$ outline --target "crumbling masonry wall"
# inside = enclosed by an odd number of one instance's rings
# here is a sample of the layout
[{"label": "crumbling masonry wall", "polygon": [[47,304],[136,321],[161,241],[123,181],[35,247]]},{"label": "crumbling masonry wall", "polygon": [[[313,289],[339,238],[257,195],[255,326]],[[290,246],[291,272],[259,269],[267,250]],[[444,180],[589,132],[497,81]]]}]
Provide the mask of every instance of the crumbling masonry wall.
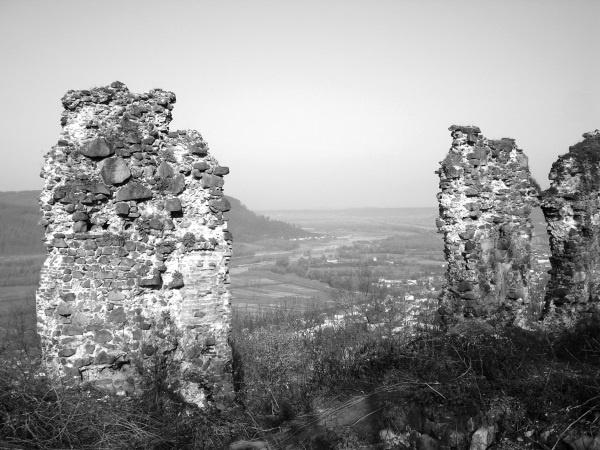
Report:
[{"label": "crumbling masonry wall", "polygon": [[451,322],[469,318],[497,319],[505,323],[518,321],[529,300],[530,245],[533,227],[530,220],[531,208],[538,204],[538,190],[530,175],[527,158],[515,144],[514,139],[489,140],[480,134],[480,128],[473,126],[451,126],[450,130],[453,139],[451,148],[438,171],[440,181],[438,230],[444,235],[447,283],[441,297],[440,313],[444,321]]},{"label": "crumbling masonry wall", "polygon": [[41,175],[46,182],[40,200],[48,254],[42,270],[37,297],[38,331],[41,339],[44,358],[51,375],[73,381],[90,381],[105,389],[123,394],[139,391],[140,369],[164,359],[177,374],[169,382],[189,401],[200,405],[229,395],[231,388],[230,366],[231,352],[227,342],[230,326],[229,266],[232,240],[222,213],[230,208],[223,194],[223,177],[229,171],[209,155],[207,145],[197,131],[168,131],[175,94],[158,89],[142,94],[133,94],[119,81],[106,87],[69,92],[63,97],[62,132],[57,144],[47,153]]},{"label": "crumbling masonry wall", "polygon": [[600,312],[600,131],[583,134],[584,140],[573,146],[553,164],[549,176],[552,186],[543,194],[542,207],[547,223],[551,252],[551,277],[546,290],[546,320],[565,326],[569,326],[580,320]]}]

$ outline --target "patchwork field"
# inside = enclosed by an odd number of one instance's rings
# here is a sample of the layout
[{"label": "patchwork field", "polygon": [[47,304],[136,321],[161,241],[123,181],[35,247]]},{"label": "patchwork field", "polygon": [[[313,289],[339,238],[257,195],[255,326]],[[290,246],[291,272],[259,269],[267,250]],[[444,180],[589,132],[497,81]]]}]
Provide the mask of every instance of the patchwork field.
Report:
[{"label": "patchwork field", "polygon": [[333,303],[334,290],[322,282],[305,279],[293,274],[277,274],[265,268],[258,267],[236,273],[233,267],[231,290],[233,306],[239,309],[252,311],[283,306],[288,309],[303,310],[315,308],[326,308]]}]

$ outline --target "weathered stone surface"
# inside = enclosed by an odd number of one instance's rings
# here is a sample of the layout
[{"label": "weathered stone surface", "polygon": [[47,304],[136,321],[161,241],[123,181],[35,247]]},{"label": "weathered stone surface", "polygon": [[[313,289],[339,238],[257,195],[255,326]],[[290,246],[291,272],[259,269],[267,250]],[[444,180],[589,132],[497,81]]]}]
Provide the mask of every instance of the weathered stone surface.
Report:
[{"label": "weathered stone surface", "polygon": [[108,301],[113,303],[116,302],[123,302],[126,298],[126,297],[122,291],[114,290],[113,290],[109,292],[107,297]]},{"label": "weathered stone surface", "polygon": [[182,193],[185,188],[186,184],[185,183],[185,177],[181,174],[179,174],[169,180],[168,192],[174,195],[178,195],[178,194]]},{"label": "weathered stone surface", "polygon": [[[228,261],[231,255],[231,238],[222,215],[228,204],[221,201],[223,178],[213,174],[223,170],[208,152],[207,145],[196,131],[168,131],[175,94],[157,89],[144,94],[132,94],[121,82],[85,91],[69,91],[63,99],[62,133],[59,142],[46,155],[42,174],[46,184],[40,198],[48,254],[42,270],[37,299],[38,329],[49,375],[76,382],[82,378],[102,388],[125,394],[138,390],[137,364],[146,364],[156,352],[168,356],[181,371],[171,374],[180,394],[189,401],[201,405],[229,397],[231,390],[229,334],[230,321]],[[210,189],[192,174],[192,166],[211,173]],[[211,341],[210,351],[193,353],[188,346]]]},{"label": "weathered stone surface", "polygon": [[80,149],[80,153],[90,158],[104,158],[114,154],[114,150],[110,144],[104,138],[100,137],[96,137],[82,145]]},{"label": "weathered stone surface", "polygon": [[109,158],[102,161],[101,176],[105,183],[113,185],[121,184],[129,179],[131,175],[129,167],[125,160],[119,157],[112,157],[114,158]]},{"label": "weathered stone surface", "polygon": [[125,216],[129,214],[130,208],[128,204],[124,202],[120,202],[115,204],[115,211],[118,215]]},{"label": "weathered stone surface", "polygon": [[199,143],[192,145],[190,148],[190,152],[195,155],[202,156],[206,156],[208,153],[208,149],[207,149],[205,144],[203,143]]},{"label": "weathered stone surface", "polygon": [[66,302],[73,301],[76,299],[76,295],[73,293],[63,293],[59,295],[60,298]]},{"label": "weathered stone surface", "polygon": [[179,289],[183,287],[184,285],[183,277],[179,274],[175,274],[169,286],[172,289]]},{"label": "weathered stone surface", "polygon": [[88,214],[86,212],[80,211],[78,211],[74,213],[73,212],[72,219],[74,222],[81,221],[87,221],[89,218]]},{"label": "weathered stone surface", "polygon": [[230,210],[231,208],[230,202],[225,198],[220,198],[222,199],[215,200],[211,200],[209,203],[209,207],[215,212],[225,212]]},{"label": "weathered stone surface", "polygon": [[117,201],[140,200],[144,200],[152,198],[153,194],[151,190],[145,186],[138,182],[132,181],[126,185],[121,188],[117,192],[116,199]]},{"label": "weathered stone surface", "polygon": [[76,353],[76,350],[72,348],[63,348],[58,352],[58,356],[61,357],[70,357]]},{"label": "weathered stone surface", "polygon": [[51,245],[56,248],[67,248],[68,246],[64,238],[55,238],[51,240],[50,245]]},{"label": "weathered stone surface", "polygon": [[63,302],[57,307],[56,312],[57,314],[66,317],[71,315],[73,310],[71,305],[69,303]]},{"label": "weathered stone surface", "polygon": [[78,221],[73,224],[73,228],[72,228],[74,233],[83,233],[87,231],[88,229],[88,225],[87,221]]},{"label": "weathered stone surface", "polygon": [[551,263],[550,279],[546,291],[545,320],[561,326],[570,326],[583,319],[590,318],[600,312],[600,131],[584,134],[584,140],[573,146],[553,164],[549,176],[552,186],[543,194],[542,207],[547,223],[547,229],[550,237]]},{"label": "weathered stone surface", "polygon": [[203,172],[209,169],[210,168],[209,164],[204,161],[200,161],[202,162],[194,163],[192,167],[200,172]]},{"label": "weathered stone surface", "polygon": [[168,178],[172,177],[176,174],[175,173],[173,169],[169,163],[165,161],[164,161],[158,166],[157,171],[157,175],[162,178]]},{"label": "weathered stone surface", "polygon": [[221,176],[229,174],[229,167],[221,166],[216,166],[218,167],[214,168],[213,173],[215,175]]},{"label": "weathered stone surface", "polygon": [[488,426],[483,426],[476,430],[472,436],[470,445],[469,450],[486,450],[493,443],[495,436],[496,430],[494,425],[490,425]]},{"label": "weathered stone surface", "polygon": [[453,138],[452,146],[438,172],[440,179],[440,192],[438,196],[440,217],[437,223],[439,231],[444,234],[445,254],[447,263],[446,278],[447,284],[441,296],[440,314],[445,322],[450,323],[470,318],[495,318],[505,322],[518,322],[522,318],[525,306],[529,301],[530,244],[533,226],[529,217],[531,208],[538,204],[538,193],[527,166],[527,158],[512,139],[489,140],[482,136],[477,126],[451,126],[450,130]]},{"label": "weathered stone surface", "polygon": [[206,173],[202,173],[201,178],[202,187],[206,188],[221,187],[223,186],[223,179],[220,177],[212,174]]},{"label": "weathered stone surface", "polygon": [[182,211],[182,207],[181,202],[179,198],[168,198],[165,202],[165,208],[167,211],[176,213]]}]

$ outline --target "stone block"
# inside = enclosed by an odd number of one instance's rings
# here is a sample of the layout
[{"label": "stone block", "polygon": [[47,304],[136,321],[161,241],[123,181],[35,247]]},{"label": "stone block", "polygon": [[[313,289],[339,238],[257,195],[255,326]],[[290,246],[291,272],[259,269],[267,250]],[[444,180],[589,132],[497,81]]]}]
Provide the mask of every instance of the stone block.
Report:
[{"label": "stone block", "polygon": [[52,246],[58,248],[67,248],[68,246],[64,238],[54,238],[51,243]]},{"label": "stone block", "polygon": [[210,168],[209,164],[205,161],[199,161],[201,162],[194,163],[192,167],[199,172],[203,172],[209,169]]},{"label": "stone block", "polygon": [[100,138],[95,138],[85,143],[80,149],[80,153],[90,158],[104,158],[110,156],[114,154],[114,149],[104,137],[98,137]]},{"label": "stone block", "polygon": [[122,157],[112,157],[102,161],[100,173],[105,184],[118,185],[123,183],[129,179],[131,175],[131,172],[128,165]]},{"label": "stone block", "polygon": [[178,198],[170,198],[165,200],[165,209],[170,212],[173,213],[178,213],[182,211],[182,207],[181,202]]},{"label": "stone block", "polygon": [[169,163],[165,161],[161,162],[157,169],[157,172],[156,172],[158,176],[164,179],[173,177],[175,174],[175,172]]},{"label": "stone block", "polygon": [[222,187],[224,182],[223,183],[223,178],[218,176],[207,173],[203,173],[201,177],[201,185],[203,188],[207,188]]},{"label": "stone block", "polygon": [[72,214],[72,219],[74,222],[83,221],[88,221],[89,219],[89,217],[87,213],[83,211],[77,211]]},{"label": "stone block", "polygon": [[72,348],[63,348],[59,350],[58,355],[59,357],[63,357],[67,358],[73,356],[76,352],[76,350]]},{"label": "stone block", "polygon": [[56,309],[56,313],[61,316],[67,317],[71,315],[73,312],[73,310],[70,302],[67,302],[63,301],[58,305]]},{"label": "stone block", "polygon": [[217,200],[210,200],[209,202],[209,206],[212,211],[217,212],[225,212],[230,210],[231,208],[230,202],[225,198],[221,198]]},{"label": "stone block", "polygon": [[107,320],[113,324],[115,325],[119,325],[125,322],[126,321],[126,317],[125,312],[123,307],[115,307],[107,316]]},{"label": "stone block", "polygon": [[140,279],[138,283],[140,287],[144,287],[155,288],[160,287],[162,284],[162,278],[159,271],[155,271],[152,276],[148,278],[144,278]]},{"label": "stone block", "polygon": [[222,166],[218,166],[214,168],[213,173],[214,175],[221,176],[227,175],[230,172],[229,167]]},{"label": "stone block", "polygon": [[99,344],[104,344],[112,340],[113,336],[111,332],[108,330],[105,329],[101,330],[96,330],[94,333],[94,341]]},{"label": "stone block", "polygon": [[185,184],[185,178],[183,175],[179,174],[170,179],[167,191],[173,195],[177,195],[184,191],[186,185]]},{"label": "stone block", "polygon": [[198,144],[193,144],[190,148],[190,152],[191,154],[203,157],[207,155],[208,154],[208,150],[205,144],[203,143],[196,143]]},{"label": "stone block", "polygon": [[88,222],[86,221],[78,221],[73,224],[73,232],[78,233],[83,233],[87,232],[88,228]]}]

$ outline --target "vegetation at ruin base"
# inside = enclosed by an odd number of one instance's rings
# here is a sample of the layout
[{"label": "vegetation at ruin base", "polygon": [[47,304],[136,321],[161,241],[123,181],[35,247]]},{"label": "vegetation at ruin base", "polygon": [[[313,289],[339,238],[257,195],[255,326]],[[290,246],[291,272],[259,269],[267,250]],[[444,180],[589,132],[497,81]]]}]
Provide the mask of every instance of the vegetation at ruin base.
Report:
[{"label": "vegetation at ruin base", "polygon": [[236,404],[202,411],[184,405],[166,385],[168,367],[158,358],[146,359],[143,395],[127,399],[108,396],[89,387],[73,388],[51,386],[46,378],[37,376],[35,340],[17,326],[2,341],[0,372],[0,446],[19,448],[227,448],[228,443],[240,439],[262,439],[270,442],[271,448],[308,449],[407,448],[401,445],[384,447],[377,431],[388,430],[409,440],[422,433],[444,440],[454,439],[456,449],[466,448],[474,427],[491,422],[497,425],[496,448],[552,448],[573,449],[560,441],[571,436],[597,435],[600,431],[600,329],[586,324],[560,335],[510,328],[475,327],[449,334],[435,327],[435,315],[411,333],[394,331],[398,323],[389,319],[393,316],[384,300],[362,295],[341,299],[339,310],[347,313],[331,327],[335,314],[312,311],[301,313],[283,309],[269,309],[251,315],[234,312],[232,340],[235,362]]},{"label": "vegetation at ruin base", "polygon": [[[600,430],[600,331],[593,321],[559,335],[513,328],[473,328],[449,334],[437,328],[434,322],[412,334],[390,332],[398,324],[381,322],[383,326],[374,330],[359,316],[336,327],[320,327],[316,315],[290,317],[271,311],[252,317],[237,317],[233,342],[242,375],[239,391],[247,410],[267,429],[278,426],[288,431],[272,438],[281,449],[292,442],[292,448],[379,448],[374,431],[387,429],[399,434],[408,429],[427,433],[447,443],[451,431],[457,448],[468,448],[470,434],[469,421],[481,424],[496,423],[499,428],[495,448],[551,448],[576,428],[580,434],[597,435]],[[303,331],[311,324],[313,331],[308,337]],[[556,448],[572,448],[561,442]],[[327,426],[327,422],[337,422],[338,426]]]}]

